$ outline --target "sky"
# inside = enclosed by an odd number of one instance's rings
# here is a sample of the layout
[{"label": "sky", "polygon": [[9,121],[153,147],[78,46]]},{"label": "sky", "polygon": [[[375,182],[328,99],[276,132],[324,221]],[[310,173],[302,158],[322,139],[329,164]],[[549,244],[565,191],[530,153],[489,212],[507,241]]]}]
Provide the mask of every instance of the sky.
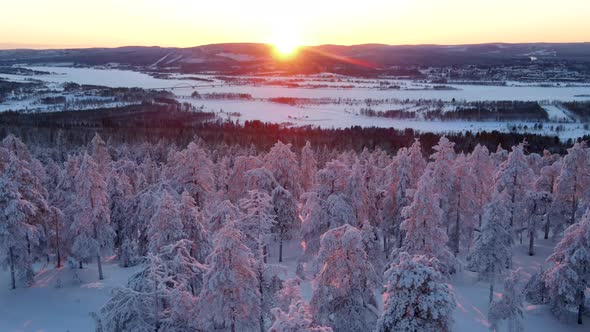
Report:
[{"label": "sky", "polygon": [[1,7],[0,16],[0,48],[20,48],[109,47],[129,45],[166,46],[184,47],[227,42],[253,42],[276,43],[284,40],[303,45],[336,44],[347,45],[369,43],[398,44],[456,44],[498,42],[590,42],[590,0],[384,0],[293,0],[289,1],[271,0],[71,0],[5,0]]}]

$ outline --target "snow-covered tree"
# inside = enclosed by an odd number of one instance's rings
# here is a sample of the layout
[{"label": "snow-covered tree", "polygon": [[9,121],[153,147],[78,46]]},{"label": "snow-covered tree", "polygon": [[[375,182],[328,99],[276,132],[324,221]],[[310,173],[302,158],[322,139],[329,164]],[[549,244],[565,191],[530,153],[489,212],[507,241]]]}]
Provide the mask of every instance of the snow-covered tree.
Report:
[{"label": "snow-covered tree", "polygon": [[204,277],[204,282],[202,290],[199,296],[199,305],[200,309],[198,320],[203,330],[212,331],[251,331],[260,329],[260,294],[258,288],[259,284],[254,269],[254,260],[251,250],[243,244],[243,236],[234,224],[230,223],[218,231],[215,238],[213,251],[207,259],[208,270]]},{"label": "snow-covered tree", "polygon": [[271,230],[276,225],[276,216],[273,209],[272,198],[267,194],[256,190],[248,191],[248,196],[240,200],[240,207],[244,212],[237,225],[246,237],[246,243],[254,252],[257,257],[262,259],[266,264],[267,258],[267,246],[270,239]]},{"label": "snow-covered tree", "polygon": [[[555,188],[561,169],[563,161],[559,160],[542,167],[540,171],[540,175],[535,183],[535,190],[541,192],[549,192],[551,200],[553,202],[555,195]],[[551,220],[555,218],[560,219],[561,217],[557,214],[561,213],[556,209],[551,209],[546,215],[543,227],[544,233],[544,239],[549,239],[549,233],[552,227],[551,224]]]},{"label": "snow-covered tree", "polygon": [[209,234],[215,234],[218,230],[222,228],[226,225],[237,220],[240,216],[240,212],[238,208],[228,200],[224,200],[213,206],[210,216],[206,220],[205,225],[207,230]]},{"label": "snow-covered tree", "polygon": [[554,216],[558,217],[554,226],[558,232],[579,221],[589,204],[588,199],[590,195],[590,155],[585,143],[576,143],[572,148],[568,149],[567,155],[563,158],[561,171],[555,183],[554,203],[552,209],[556,212]]},{"label": "snow-covered tree", "polygon": [[149,252],[156,253],[164,246],[173,243],[186,237],[186,235],[183,230],[184,226],[180,217],[178,206],[173,196],[166,190],[160,192],[159,202],[154,214],[150,220],[148,228],[149,248]]},{"label": "snow-covered tree", "polygon": [[291,144],[284,144],[280,141],[278,141],[264,158],[265,166],[274,176],[277,182],[284,188],[290,192],[296,197],[299,197],[301,193],[301,180],[297,157],[295,153],[291,149]]},{"label": "snow-covered tree", "polygon": [[318,194],[314,192],[308,192],[301,196],[304,201],[301,213],[303,219],[302,222],[302,232],[305,254],[308,258],[315,254],[319,250],[320,244],[320,236],[330,228],[330,217],[327,211],[326,202],[320,198]]},{"label": "snow-covered tree", "polygon": [[471,245],[473,236],[473,231],[476,225],[476,217],[478,210],[478,197],[477,192],[478,182],[470,167],[465,156],[462,154],[457,157],[453,166],[453,177],[451,185],[451,206],[449,207],[451,220],[449,221],[450,239],[450,246],[455,254],[459,253],[461,243],[467,243],[468,249]]},{"label": "snow-covered tree", "polygon": [[130,234],[128,224],[132,218],[131,209],[136,192],[131,183],[131,180],[119,165],[115,165],[112,169],[108,178],[108,188],[110,204],[110,210],[111,214],[110,219],[116,234],[114,245],[119,257],[121,266],[127,266],[131,265],[131,258],[126,251],[124,254],[122,251],[123,244],[128,245],[133,241],[133,234]]},{"label": "snow-covered tree", "polygon": [[258,168],[262,168],[264,165],[263,161],[259,158],[255,156],[239,156],[235,159],[233,168],[227,182],[227,188],[228,196],[231,201],[235,203],[243,196],[246,191],[246,173],[250,170]]},{"label": "snow-covered tree", "polygon": [[353,165],[351,174],[347,182],[345,195],[353,210],[355,219],[359,224],[369,219],[373,202],[372,201],[367,185],[365,175],[365,166],[358,161]]},{"label": "snow-covered tree", "polygon": [[89,149],[89,153],[93,160],[97,165],[99,171],[103,176],[106,180],[108,178],[111,168],[112,159],[108,151],[107,145],[102,139],[97,132],[91,141]]},{"label": "snow-covered tree", "polygon": [[333,160],[325,164],[325,167],[320,170],[316,173],[314,191],[318,193],[321,199],[327,199],[329,195],[345,193],[346,185],[350,175],[350,170],[345,164],[337,160]]},{"label": "snow-covered tree", "polygon": [[531,303],[536,305],[541,304],[545,304],[549,301],[548,290],[545,282],[546,266],[542,265],[539,270],[533,274],[525,286],[524,291],[524,295],[527,301]]},{"label": "snow-covered tree", "polygon": [[192,318],[196,315],[198,304],[195,295],[199,293],[202,285],[202,277],[206,268],[189,255],[191,245],[189,240],[183,240],[163,247],[157,255],[150,254],[144,259],[143,268],[131,276],[126,287],[114,289],[111,297],[96,316],[97,328],[105,332],[142,331],[169,331],[180,332],[190,330],[196,330],[196,324]]},{"label": "snow-covered tree", "polygon": [[522,273],[520,269],[517,269],[510,272],[504,281],[504,291],[501,299],[495,300],[491,303],[488,315],[488,319],[491,324],[490,329],[493,331],[498,331],[499,323],[503,320],[507,320],[507,330],[510,332],[521,332],[525,330],[522,322],[523,316],[523,295],[521,283]]},{"label": "snow-covered tree", "polygon": [[472,249],[468,257],[468,268],[473,271],[478,272],[480,279],[490,282],[490,288],[489,301],[491,302],[493,298],[493,291],[496,278],[500,274],[505,270],[511,259],[511,253],[512,237],[509,230],[509,212],[505,207],[508,200],[507,193],[496,195],[496,197],[485,208],[482,226]]},{"label": "snow-covered tree", "polygon": [[456,155],[454,149],[454,143],[449,141],[444,135],[433,148],[434,152],[431,156],[432,161],[427,166],[427,171],[431,178],[431,195],[435,195],[438,200],[438,205],[442,211],[442,221],[448,235],[450,233],[451,223],[451,212],[453,204],[452,200],[453,196],[453,166]]},{"label": "snow-covered tree", "polygon": [[246,193],[251,190],[257,190],[265,193],[270,195],[273,189],[279,186],[273,175],[267,168],[261,167],[262,168],[257,168],[247,171],[244,175],[245,181],[243,191],[240,195],[241,199],[248,194]]},{"label": "snow-covered tree", "polygon": [[409,188],[416,188],[418,182],[420,178],[423,174],[426,168],[426,161],[422,153],[422,148],[419,139],[415,139],[414,143],[408,148],[408,156],[410,161],[410,165],[412,165],[410,178],[412,182]]},{"label": "snow-covered tree", "polygon": [[525,217],[527,221],[523,226],[527,228],[529,240],[529,245],[528,254],[532,257],[535,253],[535,241],[537,234],[538,225],[542,224],[547,217],[548,212],[551,206],[552,198],[551,193],[542,191],[540,192],[530,191],[526,193],[526,198],[524,206],[525,208]]},{"label": "snow-covered tree", "polygon": [[273,308],[271,311],[274,317],[274,321],[268,332],[333,332],[332,328],[321,326],[315,326],[307,305],[302,300],[298,300],[290,305],[287,312],[284,311],[280,308]]},{"label": "snow-covered tree", "polygon": [[169,157],[164,171],[164,175],[176,190],[178,194],[182,193],[184,190],[188,191],[195,200],[198,207],[203,208],[208,201],[215,187],[214,182],[213,165],[206,151],[197,144],[192,141],[186,149],[172,154]]},{"label": "snow-covered tree", "polygon": [[390,247],[389,243],[391,237],[396,236],[396,247],[401,247],[403,240],[403,234],[401,230],[401,224],[403,220],[402,210],[412,202],[408,196],[408,190],[412,189],[412,184],[418,183],[412,179],[412,170],[414,166],[410,163],[409,153],[406,148],[402,148],[398,152],[392,163],[389,167],[388,176],[388,183],[385,188],[385,193],[383,199],[381,214],[381,227],[383,239],[383,247],[387,257],[389,255]]},{"label": "snow-covered tree", "polygon": [[423,256],[411,256],[406,253],[400,253],[399,263],[392,266],[386,273],[386,289],[384,297],[384,307],[383,312],[377,323],[376,331],[381,332],[404,331],[451,331],[453,323],[453,312],[456,306],[454,295],[444,282],[442,275],[435,269],[439,264],[436,259]]},{"label": "snow-covered tree", "polygon": [[297,206],[297,202],[293,197],[290,192],[280,186],[273,190],[272,195],[272,201],[274,214],[276,217],[276,223],[273,231],[278,234],[279,242],[279,262],[282,262],[283,258],[283,245],[284,241],[290,239],[293,234],[293,230],[297,229],[299,225],[299,219]]},{"label": "snow-covered tree", "polygon": [[494,195],[501,193],[506,193],[508,199],[505,202],[504,208],[508,210],[508,217],[510,230],[513,235],[520,234],[520,239],[522,242],[522,231],[526,222],[524,215],[524,206],[527,191],[533,189],[535,177],[529,165],[524,152],[525,143],[513,147],[506,161],[501,164],[495,177]]},{"label": "snow-covered tree", "polygon": [[356,218],[353,207],[350,204],[345,198],[345,196],[341,194],[333,194],[328,197],[326,201],[326,205],[329,218],[329,228],[338,227],[347,224],[354,226],[359,226],[359,222]]},{"label": "snow-covered tree", "polygon": [[494,162],[491,157],[488,150],[485,146],[478,144],[467,158],[467,162],[469,165],[471,173],[476,181],[474,190],[475,198],[476,217],[478,222],[478,226],[481,227],[484,208],[491,198],[491,189],[493,185],[493,175],[495,171],[495,167]]},{"label": "snow-covered tree", "polygon": [[317,162],[315,158],[314,153],[312,149],[309,141],[307,141],[305,146],[301,149],[300,168],[300,173],[302,180],[302,188],[305,192],[312,190],[314,183],[314,178],[317,171]]},{"label": "snow-covered tree", "polygon": [[72,207],[72,223],[69,230],[73,241],[71,251],[72,255],[81,263],[95,258],[98,261],[99,279],[103,279],[101,259],[101,254],[112,250],[115,233],[110,222],[110,211],[109,207],[107,185],[97,165],[89,155],[85,154],[75,179],[74,188],[76,199],[73,200]]},{"label": "snow-covered tree", "polygon": [[582,318],[585,308],[585,293],[590,284],[590,208],[583,216],[581,221],[568,227],[561,241],[556,245],[553,254],[546,260],[551,264],[545,274],[545,281],[549,291],[554,312],[559,317],[564,317],[567,312],[577,310],[578,316],[578,323],[582,325]]},{"label": "snow-covered tree", "polygon": [[326,232],[321,239],[321,245],[316,264],[322,267],[315,279],[315,288],[310,304],[312,314],[317,324],[331,327],[337,331],[343,330],[350,331],[365,331],[372,330],[377,317],[376,300],[372,291],[376,281],[376,277],[373,267],[370,263],[364,249],[361,232],[353,226],[345,225]]},{"label": "snow-covered tree", "polygon": [[183,226],[183,232],[186,238],[192,242],[190,252],[191,256],[200,262],[204,262],[206,257],[209,255],[211,248],[210,242],[208,237],[208,233],[203,225],[202,214],[196,205],[195,201],[187,191],[184,191],[181,196],[178,208],[180,220]]},{"label": "snow-covered tree", "polygon": [[448,237],[443,227],[442,214],[442,210],[439,206],[438,194],[433,190],[432,169],[427,169],[421,178],[419,182],[411,204],[403,209],[402,213],[404,218],[401,227],[402,231],[405,232],[405,237],[401,248],[397,249],[396,252],[406,252],[412,255],[424,255],[437,258],[442,265],[441,268],[445,273],[450,273],[454,271],[455,261],[452,254],[446,247]]},{"label": "snow-covered tree", "polygon": [[38,242],[39,234],[39,230],[31,221],[35,216],[37,210],[34,204],[24,198],[19,191],[17,185],[12,179],[12,174],[17,172],[18,162],[11,162],[6,171],[0,178],[0,212],[0,245],[0,261],[1,265],[10,267],[11,281],[11,285],[12,289],[16,288],[16,283],[17,279],[28,286],[32,283],[34,275],[32,267],[33,258],[29,249],[29,244]]}]

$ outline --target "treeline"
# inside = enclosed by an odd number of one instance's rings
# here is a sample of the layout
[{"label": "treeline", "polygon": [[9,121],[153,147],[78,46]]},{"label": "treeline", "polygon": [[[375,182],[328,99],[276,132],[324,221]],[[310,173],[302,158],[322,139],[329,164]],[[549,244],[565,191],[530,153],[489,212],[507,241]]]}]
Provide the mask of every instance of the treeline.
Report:
[{"label": "treeline", "polygon": [[429,111],[425,114],[425,118],[429,120],[437,119],[442,120],[457,120],[480,121],[513,121],[517,120],[528,121],[548,121],[549,117],[546,111],[536,102],[514,101],[479,101],[469,103],[465,106],[460,106],[454,111],[449,111],[445,112],[441,109]]},{"label": "treeline", "polygon": [[[253,146],[260,150],[267,150],[278,140],[292,144],[296,147],[303,147],[308,140],[316,146],[324,146],[330,149],[345,150],[381,149],[393,154],[402,147],[407,146],[416,138],[420,139],[425,152],[429,153],[441,135],[430,133],[420,133],[410,129],[401,130],[392,128],[364,128],[357,126],[341,129],[323,129],[315,127],[288,127],[278,124],[264,123],[260,121],[233,122],[219,120],[214,113],[185,111],[181,103],[171,104],[144,103],[146,104],[94,110],[27,114],[15,112],[0,113],[0,139],[13,132],[27,143],[50,146],[59,145],[79,146],[88,144],[96,132],[113,142],[129,143],[144,142],[156,142],[163,139],[184,146],[197,135],[207,142],[232,145]],[[494,151],[498,145],[505,147],[513,146],[526,139],[528,142],[527,151],[539,153],[546,149],[554,153],[563,154],[572,141],[562,142],[556,137],[527,134],[491,132],[446,133],[447,137],[457,142],[456,148],[460,151],[469,152],[479,143]]]},{"label": "treeline", "polygon": [[566,102],[562,104],[568,109],[568,110],[576,115],[581,121],[586,122],[590,121],[590,101],[575,101],[571,102]]},{"label": "treeline", "polygon": [[407,111],[401,110],[395,110],[377,111],[370,108],[361,108],[359,113],[364,116],[375,117],[393,118],[400,119],[412,119],[416,118],[416,112]]}]

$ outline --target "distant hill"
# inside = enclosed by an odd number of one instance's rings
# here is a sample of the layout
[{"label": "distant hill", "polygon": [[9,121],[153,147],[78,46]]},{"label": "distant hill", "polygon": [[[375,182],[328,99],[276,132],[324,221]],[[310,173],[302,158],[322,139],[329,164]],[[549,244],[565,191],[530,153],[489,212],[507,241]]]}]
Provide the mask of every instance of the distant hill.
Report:
[{"label": "distant hill", "polygon": [[178,71],[188,73],[194,73],[215,71],[224,74],[262,73],[280,70],[295,73],[313,73],[326,71],[347,74],[385,74],[414,66],[434,66],[471,65],[490,66],[528,64],[534,59],[539,62],[556,63],[590,66],[590,43],[537,43],[515,44],[499,43],[449,46],[441,45],[395,45],[369,44],[348,46],[332,45],[323,45],[303,48],[296,58],[291,61],[282,61],[272,56],[272,48],[266,44],[246,43],[216,44],[185,48],[141,47],[133,46],[114,48],[102,48],[47,50],[0,50],[0,65],[24,64],[73,63],[79,65],[104,65],[112,63],[124,66],[139,67],[156,71]]}]

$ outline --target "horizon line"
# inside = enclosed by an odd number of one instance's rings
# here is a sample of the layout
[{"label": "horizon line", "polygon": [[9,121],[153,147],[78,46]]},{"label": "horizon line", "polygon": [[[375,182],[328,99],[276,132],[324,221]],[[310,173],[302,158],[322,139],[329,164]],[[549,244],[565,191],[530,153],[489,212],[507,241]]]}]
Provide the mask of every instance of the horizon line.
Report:
[{"label": "horizon line", "polygon": [[[127,44],[114,46],[66,45],[39,44],[19,43],[4,43],[0,42],[0,51],[7,51],[30,50],[40,51],[49,50],[69,50],[100,49],[111,49],[135,47],[140,48],[168,48],[185,49],[218,45],[245,45],[249,44],[258,45],[272,45],[272,43],[262,42],[224,42],[203,44],[199,44],[191,46],[172,46],[150,45]],[[510,42],[497,41],[495,42],[455,43],[443,44],[445,43],[421,43],[411,44],[407,43],[397,44],[392,44],[375,42],[371,42],[355,44],[336,44],[328,43],[308,45],[301,45],[300,48],[313,47],[337,46],[346,47],[374,45],[395,47],[404,46],[471,46],[482,45],[503,44],[508,45],[531,44],[588,44],[590,41],[558,41],[560,42],[544,41]]]}]

